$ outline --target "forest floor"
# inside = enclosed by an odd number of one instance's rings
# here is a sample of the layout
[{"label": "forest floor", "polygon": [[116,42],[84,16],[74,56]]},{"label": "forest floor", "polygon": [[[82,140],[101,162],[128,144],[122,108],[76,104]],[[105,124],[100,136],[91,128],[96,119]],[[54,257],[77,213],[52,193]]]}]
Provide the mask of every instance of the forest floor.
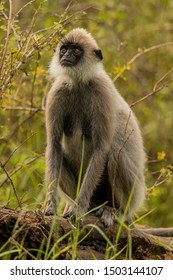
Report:
[{"label": "forest floor", "polygon": [[[4,208],[0,208],[0,258],[6,253],[10,252],[10,259],[18,258],[19,250],[14,250],[14,248],[19,248],[25,252],[24,258],[28,259],[37,258],[42,259],[46,258],[61,259],[98,259],[98,260],[115,258],[118,259],[132,259],[149,260],[154,259],[169,260],[173,260],[173,239],[172,228],[164,229],[156,229],[145,227],[138,225],[130,230],[116,224],[113,227],[105,228],[98,218],[93,215],[87,215],[83,222],[84,224],[82,229],[73,227],[66,219],[59,217],[46,216],[40,211],[24,211],[17,211],[3,207]],[[75,248],[75,255],[74,252],[74,246]],[[117,235],[119,236],[117,240]]]}]

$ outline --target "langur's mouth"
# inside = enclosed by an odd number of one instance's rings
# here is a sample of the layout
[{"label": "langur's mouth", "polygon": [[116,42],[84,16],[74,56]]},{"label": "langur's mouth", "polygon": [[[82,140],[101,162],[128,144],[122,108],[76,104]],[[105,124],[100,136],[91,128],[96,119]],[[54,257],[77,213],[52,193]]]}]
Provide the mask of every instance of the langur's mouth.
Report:
[{"label": "langur's mouth", "polygon": [[65,59],[63,60],[61,60],[61,65],[64,67],[71,67],[75,65],[74,62],[70,61],[72,60]]}]

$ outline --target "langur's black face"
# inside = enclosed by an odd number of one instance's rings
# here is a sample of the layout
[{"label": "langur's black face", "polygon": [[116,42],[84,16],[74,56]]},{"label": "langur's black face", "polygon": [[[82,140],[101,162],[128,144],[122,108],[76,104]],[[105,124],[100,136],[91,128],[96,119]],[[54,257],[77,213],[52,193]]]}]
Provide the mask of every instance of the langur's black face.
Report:
[{"label": "langur's black face", "polygon": [[60,49],[59,56],[60,64],[65,67],[69,67],[76,66],[83,56],[84,54],[84,50],[77,44],[72,43],[70,44],[63,44]]}]

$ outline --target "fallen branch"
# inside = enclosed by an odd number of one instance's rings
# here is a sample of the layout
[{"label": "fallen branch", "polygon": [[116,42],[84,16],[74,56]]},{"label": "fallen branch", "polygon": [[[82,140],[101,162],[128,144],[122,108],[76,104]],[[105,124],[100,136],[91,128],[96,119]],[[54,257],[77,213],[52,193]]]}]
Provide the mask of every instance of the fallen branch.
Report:
[{"label": "fallen branch", "polygon": [[[173,229],[153,229],[138,227],[128,230],[124,228],[121,229],[120,236],[117,244],[115,244],[116,236],[120,226],[116,223],[113,227],[105,228],[98,218],[93,215],[87,215],[83,222],[83,226],[80,230],[79,239],[77,244],[76,255],[76,259],[93,259],[93,256],[98,259],[104,259],[107,246],[120,251],[127,247],[127,243],[130,237],[132,240],[132,259],[149,259],[153,258],[154,252],[159,251],[160,253],[159,258],[164,258],[164,254],[169,253],[173,251],[172,238],[163,237],[165,231],[166,236],[173,236]],[[44,216],[44,215],[41,211],[31,212],[15,211],[11,209],[4,208],[0,208],[0,246],[3,246],[8,243],[17,244],[20,246],[21,242],[26,251],[31,252],[31,250],[39,250],[40,246],[47,248],[43,244],[43,240],[47,245],[49,242],[50,248],[55,248],[58,252],[54,255],[61,259],[71,259],[72,255],[72,249],[74,245],[73,239],[75,231],[77,231],[67,220],[61,217]],[[123,252],[120,258],[124,258]],[[156,237],[155,235],[159,235],[160,232],[160,236]]]},{"label": "fallen branch", "polygon": [[142,231],[147,234],[150,234],[155,236],[164,237],[173,237],[173,227],[169,227],[171,228],[144,228]]}]

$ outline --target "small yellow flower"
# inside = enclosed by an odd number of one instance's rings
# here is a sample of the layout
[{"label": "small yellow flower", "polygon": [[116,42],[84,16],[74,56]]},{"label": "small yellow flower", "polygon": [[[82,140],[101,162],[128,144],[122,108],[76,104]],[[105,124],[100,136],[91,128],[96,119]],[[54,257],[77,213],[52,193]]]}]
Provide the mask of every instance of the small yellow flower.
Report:
[{"label": "small yellow flower", "polygon": [[166,174],[167,173],[167,169],[165,168],[161,168],[160,173],[162,174]]},{"label": "small yellow flower", "polygon": [[42,66],[38,66],[37,69],[37,74],[38,76],[45,72],[46,71],[44,67]]},{"label": "small yellow flower", "polygon": [[165,159],[166,155],[166,154],[163,150],[162,152],[158,152],[157,154],[157,158],[158,160],[162,160]]}]

